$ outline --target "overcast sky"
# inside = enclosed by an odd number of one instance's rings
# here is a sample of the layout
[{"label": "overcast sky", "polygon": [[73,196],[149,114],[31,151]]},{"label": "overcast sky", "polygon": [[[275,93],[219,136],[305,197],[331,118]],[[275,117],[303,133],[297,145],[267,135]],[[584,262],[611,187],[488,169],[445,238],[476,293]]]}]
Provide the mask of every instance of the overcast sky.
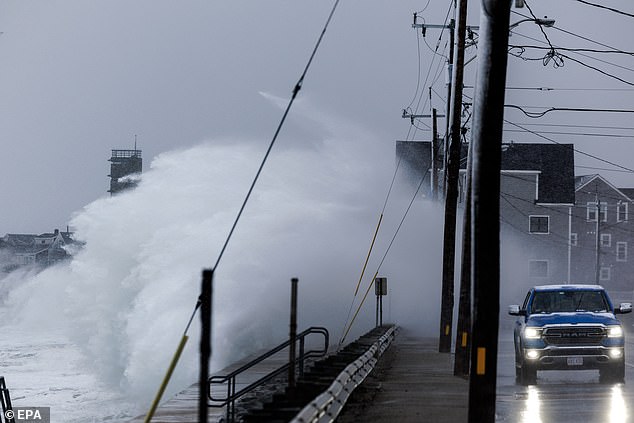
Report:
[{"label": "overcast sky", "polygon": [[[0,135],[3,143],[0,158],[0,234],[21,232],[32,233],[66,227],[72,214],[93,200],[107,195],[110,149],[133,147],[136,134],[146,169],[156,154],[205,142],[259,142],[264,150],[282,114],[270,97],[289,98],[333,3],[329,1],[281,0],[260,1],[70,0],[0,0]],[[422,86],[429,69],[436,93],[445,95],[444,76],[437,72],[440,57],[432,54],[441,31],[430,29],[423,40],[411,27],[413,11],[428,23],[443,24],[451,1],[414,1],[342,0],[299,96],[325,111],[366,128],[388,144],[407,137],[410,122],[400,117],[403,107],[419,105],[419,113],[428,113],[427,89]],[[508,90],[506,103],[524,106],[634,109],[634,87],[564,58],[563,68],[509,56],[508,87],[550,87],[554,91]],[[570,0],[530,0],[535,15],[555,18],[556,27],[621,50],[631,51],[634,29],[632,18]],[[541,119],[531,119],[512,109],[505,118],[536,131],[571,132],[574,128],[531,125],[536,123],[622,127],[634,127],[633,114],[552,112]],[[580,150],[634,169],[631,144],[634,139],[543,134],[561,143],[575,142]],[[634,81],[632,55],[561,52],[627,81]],[[302,148],[302,141],[315,135],[304,125],[295,125],[292,112],[278,148]],[[560,47],[608,49],[553,28],[545,28],[551,42]],[[526,21],[516,28],[511,44],[543,45],[545,39],[535,24]],[[632,173],[600,172],[619,186],[634,186]],[[504,141],[547,142],[542,137],[507,131]],[[634,136],[634,130],[586,128],[577,131]],[[632,13],[634,8],[629,0],[604,0],[600,3]],[[610,165],[576,154],[577,165],[606,168]],[[479,3],[472,0],[468,20],[471,25],[479,24]],[[473,85],[475,62],[468,65],[466,85]],[[526,50],[524,57],[542,58],[546,51]],[[443,35],[437,52],[446,54],[447,37]],[[416,131],[415,139],[429,140],[429,132]],[[432,106],[442,109],[444,100],[435,95]],[[579,168],[577,174],[597,173],[593,169]],[[418,104],[416,86],[426,96]],[[394,157],[385,157],[386,163],[393,166]],[[467,58],[475,54],[475,47],[469,48]],[[524,19],[513,13],[511,22]],[[525,7],[514,11],[530,15]]]}]

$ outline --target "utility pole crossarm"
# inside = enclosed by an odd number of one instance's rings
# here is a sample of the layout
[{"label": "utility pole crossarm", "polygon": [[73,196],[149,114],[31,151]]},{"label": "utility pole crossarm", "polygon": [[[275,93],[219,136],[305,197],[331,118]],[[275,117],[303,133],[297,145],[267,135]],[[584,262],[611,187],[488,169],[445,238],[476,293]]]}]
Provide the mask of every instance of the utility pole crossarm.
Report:
[{"label": "utility pole crossarm", "polygon": [[[425,24],[413,23],[411,28],[421,28],[423,31],[428,28],[433,29],[453,29],[453,25]],[[479,26],[475,25],[470,25],[472,26],[466,26],[467,30],[477,31],[479,30]]]},{"label": "utility pole crossarm", "polygon": [[[404,110],[403,111],[402,118],[418,119],[419,118],[429,118],[433,116],[430,114],[413,114],[409,113]],[[445,117],[445,115],[443,114],[436,114],[436,117]]]}]

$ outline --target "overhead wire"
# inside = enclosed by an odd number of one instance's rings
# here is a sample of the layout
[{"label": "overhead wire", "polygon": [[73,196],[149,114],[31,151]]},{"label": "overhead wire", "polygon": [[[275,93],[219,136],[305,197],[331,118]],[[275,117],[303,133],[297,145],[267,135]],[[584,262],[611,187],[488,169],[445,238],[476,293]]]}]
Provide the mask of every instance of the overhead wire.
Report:
[{"label": "overhead wire", "polygon": [[[214,265],[211,269],[212,274],[217,268],[220,262],[234,232],[267,160],[274,145],[283,127],[289,112],[298,94],[302,87],[304,80],[337,8],[340,0],[335,0],[327,19],[305,66],[298,80],[293,89],[291,97],[272,138],[251,184],[235,219],[218,255]],[[202,306],[202,298],[199,296],[176,351],[170,364],[166,375],[155,397],[149,413],[146,417],[146,421],[150,421],[159,402],[166,386],[179,359],[186,342],[188,338],[187,333],[197,311]]]},{"label": "overhead wire", "polygon": [[549,113],[554,111],[571,112],[594,112],[617,113],[634,113],[634,109],[611,109],[589,108],[558,107],[550,107],[546,108],[543,112],[528,112],[524,109],[529,107],[538,108],[542,108],[538,106],[522,106],[511,104],[504,104],[504,107],[509,108],[513,108],[519,110],[523,113],[530,118],[540,118]]},{"label": "overhead wire", "polygon": [[[634,72],[634,69],[624,66],[608,61],[579,52],[573,52],[576,54],[583,57],[615,67],[631,72]],[[546,42],[517,32],[513,32],[513,34],[521,37],[526,38],[539,43],[547,44]],[[552,28],[577,36],[585,40],[586,38],[562,29],[552,25],[551,29]],[[615,50],[620,50],[605,44],[591,40],[586,39],[594,42],[599,45]],[[554,46],[558,49],[560,46]],[[546,47],[546,48],[550,50],[550,47]]]},{"label": "overhead wire", "polygon": [[603,5],[590,2],[586,0],[573,0],[583,4],[584,4],[598,8],[604,9],[615,13],[634,18],[634,14],[633,14],[617,9]]},{"label": "overhead wire", "polygon": [[535,126],[554,127],[575,128],[598,129],[603,129],[624,130],[634,130],[634,127],[610,126],[589,125],[577,124],[561,124],[539,123],[528,123],[524,122],[523,125],[528,126]]},{"label": "overhead wire", "polygon": [[[361,274],[352,299],[344,327],[347,325],[350,318],[350,314],[362,280],[380,228],[383,217],[400,165],[402,158],[399,158],[397,165],[394,172],[377,226],[375,230],[369,251],[362,269]],[[436,51],[433,57],[429,67],[421,90],[420,81],[421,68],[420,47],[419,37],[417,34],[417,46],[419,63],[418,64],[418,78],[415,95],[406,109],[410,110],[417,97],[418,100],[413,114],[417,114],[423,97],[424,89],[427,85],[434,63],[436,56]],[[430,129],[423,129],[416,125],[412,118],[405,140],[408,141],[415,138],[417,130],[426,131]],[[339,346],[343,343],[345,337],[356,317],[356,312],[347,330],[342,337]],[[438,38],[436,50],[439,48],[444,30],[444,27]],[[450,0],[445,21],[445,25],[452,7],[452,3]],[[425,127],[430,128],[426,123],[422,122]],[[426,105],[427,99],[423,105],[423,109]],[[361,303],[367,298],[367,293]],[[443,62],[439,62],[438,69]],[[448,45],[445,43],[444,51]],[[414,128],[413,134],[411,129]],[[433,78],[437,79],[437,75]],[[428,45],[425,39],[425,44]],[[441,54],[440,56],[447,57]]]},{"label": "overhead wire", "polygon": [[[427,82],[435,61],[437,55],[433,55],[425,80],[419,95],[417,104],[413,114],[417,114],[420,109],[420,105],[422,101],[424,91],[427,86]],[[444,33],[446,24],[449,18],[450,13],[454,5],[454,1],[449,1],[449,4],[443,25],[443,27],[438,37],[437,44],[437,48],[439,48],[442,37]],[[425,103],[423,103],[423,110],[427,103],[427,95],[426,97]],[[416,134],[416,130],[414,130],[412,136],[412,140]],[[411,132],[412,125],[410,127],[410,131],[408,131],[408,139]],[[443,50],[446,49],[446,43]]]},{"label": "overhead wire", "polygon": [[[594,159],[610,165],[630,172],[634,172],[634,169],[629,168],[599,157],[595,155],[579,150],[575,148],[571,148],[578,153]],[[512,122],[504,118],[504,122],[521,129],[525,130],[526,132],[530,133],[555,144],[565,146],[565,145],[551,138]]]},{"label": "overhead wire", "polygon": [[[614,134],[590,133],[571,132],[559,131],[535,131],[540,134],[561,135],[581,136],[594,137],[599,137],[620,138],[634,138],[634,135]],[[521,130],[505,129],[505,132],[518,132],[523,133],[526,131]]]}]

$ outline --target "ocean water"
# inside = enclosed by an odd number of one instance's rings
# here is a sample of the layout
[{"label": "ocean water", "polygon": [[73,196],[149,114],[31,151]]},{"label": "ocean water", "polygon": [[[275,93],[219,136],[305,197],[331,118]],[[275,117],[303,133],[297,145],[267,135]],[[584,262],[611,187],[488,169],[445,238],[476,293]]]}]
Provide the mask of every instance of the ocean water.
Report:
[{"label": "ocean water", "polygon": [[[201,271],[214,263],[266,147],[262,141],[219,139],[162,154],[153,159],[136,189],[117,196],[99,198],[74,214],[70,225],[85,246],[70,261],[40,272],[18,271],[0,279],[0,375],[5,376],[15,406],[51,406],[52,422],[122,421],[146,411],[160,383],[199,295]],[[360,300],[352,297],[395,166],[393,141],[379,140],[363,129],[324,114],[305,103],[296,110],[299,125],[306,119],[314,130],[316,121],[322,131],[308,145],[282,141],[275,148],[214,278],[212,372],[259,349],[277,344],[287,337],[290,278],[299,277],[299,328],[317,325],[328,327],[335,342],[341,334],[351,304]],[[441,218],[436,207],[417,201],[380,272],[389,278],[390,294],[384,303],[385,319],[436,331],[439,290],[440,260]],[[413,193],[406,191],[394,193],[361,292],[369,283]],[[198,315],[188,333],[191,337],[163,398],[168,398],[197,380]],[[374,303],[367,301],[350,337],[368,330],[374,323]]]}]

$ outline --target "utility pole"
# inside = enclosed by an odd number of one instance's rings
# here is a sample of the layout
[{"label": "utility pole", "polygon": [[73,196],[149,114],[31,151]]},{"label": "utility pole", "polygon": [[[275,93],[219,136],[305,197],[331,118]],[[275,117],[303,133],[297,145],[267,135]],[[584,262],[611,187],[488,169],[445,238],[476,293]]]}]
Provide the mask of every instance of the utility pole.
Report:
[{"label": "utility pole", "polygon": [[432,198],[435,202],[438,198],[438,157],[439,149],[437,133],[437,111],[434,107],[432,110],[432,137],[431,150],[432,172],[431,180],[432,190]]},{"label": "utility pole", "polygon": [[464,57],[466,30],[467,0],[460,0],[457,10],[458,25],[456,29],[456,47],[453,52],[455,56],[451,63],[455,64],[452,73],[451,107],[448,121],[451,121],[450,140],[446,170],[445,210],[443,248],[443,264],[440,325],[439,352],[451,352],[452,326],[454,302],[454,276],[458,186],[461,145],[461,122]]},{"label": "utility pole", "polygon": [[[414,119],[425,118],[432,118],[432,125],[431,158],[432,173],[431,178],[431,189],[432,197],[435,201],[438,196],[438,153],[439,145],[438,147],[437,124],[437,117],[445,117],[445,115],[438,115],[436,109],[432,109],[432,114],[412,114],[407,112],[407,110],[403,110],[402,117],[410,119],[412,126],[414,122]],[[427,169],[423,169],[423,173],[427,171]]]},{"label": "utility pole", "polygon": [[481,12],[477,78],[474,96],[473,148],[472,245],[472,282],[474,293],[468,421],[472,423],[494,423],[495,417],[500,288],[500,236],[499,211],[501,152],[509,25],[511,1],[507,0],[481,0]]},{"label": "utility pole", "polygon": [[[447,86],[447,92],[446,115],[450,116],[450,110],[452,87],[452,78],[453,74],[452,70],[454,59],[454,38],[455,20],[451,19],[449,25],[428,24],[424,23],[421,24],[417,23],[417,13],[414,13],[414,21],[411,28],[420,28],[424,37],[425,37],[427,29],[449,29],[450,41],[450,49],[447,64],[448,75],[452,75],[449,79]],[[447,166],[449,143],[448,137],[449,135],[450,121],[446,119],[445,141],[442,149],[444,158],[443,161],[443,168],[446,172]],[[438,178],[441,184],[440,189],[442,193],[446,193],[446,175],[442,178]],[[468,26],[462,31],[463,35],[467,27],[471,31],[479,29],[479,26]],[[431,103],[431,87],[430,89],[430,105]],[[438,117],[444,117],[444,115],[438,115]],[[440,151],[440,147],[438,147],[438,151]],[[464,45],[464,40],[462,44]]]},{"label": "utility pole", "polygon": [[600,246],[601,248],[600,239],[600,201],[598,197],[598,186],[597,188],[597,192],[595,195],[595,200],[597,208],[596,219],[596,226],[595,233],[596,231],[595,248],[595,284],[599,285],[600,277]]},{"label": "utility pole", "polygon": [[464,200],[465,208],[463,219],[462,254],[459,296],[458,319],[456,334],[456,341],[454,365],[454,376],[469,377],[469,361],[471,338],[471,297],[472,293],[471,286],[471,211],[472,179],[471,175],[472,169],[472,147],[473,143],[469,143],[467,159],[467,163],[465,179],[465,196]]}]

